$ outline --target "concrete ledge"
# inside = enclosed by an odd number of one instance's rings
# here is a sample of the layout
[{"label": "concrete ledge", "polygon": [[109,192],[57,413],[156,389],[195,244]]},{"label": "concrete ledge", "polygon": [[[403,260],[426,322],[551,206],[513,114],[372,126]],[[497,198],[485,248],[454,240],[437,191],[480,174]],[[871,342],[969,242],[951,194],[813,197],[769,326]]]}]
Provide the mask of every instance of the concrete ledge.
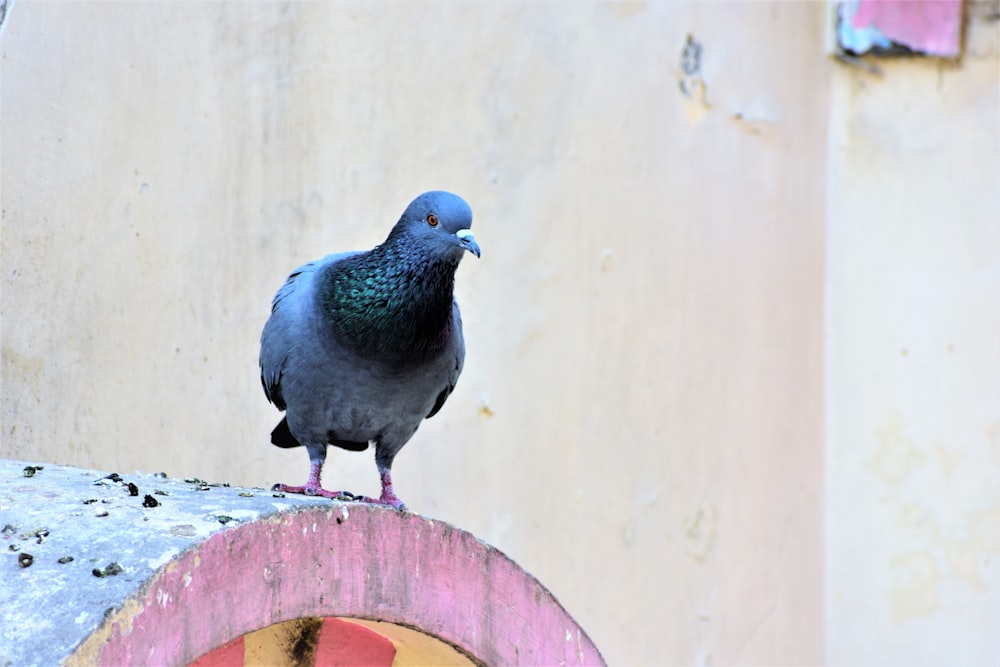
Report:
[{"label": "concrete ledge", "polygon": [[0,523],[3,527],[0,596],[3,620],[0,665],[188,664],[253,632],[296,619],[355,618],[399,647],[406,644],[407,629],[444,642],[443,648],[481,665],[604,665],[596,647],[547,589],[503,554],[453,526],[420,516],[368,505],[281,495],[259,489],[230,488],[149,475],[121,475],[120,482],[99,471],[0,460]]}]

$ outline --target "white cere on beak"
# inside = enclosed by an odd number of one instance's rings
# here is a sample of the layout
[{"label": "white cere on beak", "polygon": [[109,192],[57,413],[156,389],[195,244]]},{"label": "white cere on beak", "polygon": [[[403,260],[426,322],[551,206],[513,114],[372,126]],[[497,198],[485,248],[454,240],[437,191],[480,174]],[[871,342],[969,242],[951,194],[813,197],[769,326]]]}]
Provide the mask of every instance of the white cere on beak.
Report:
[{"label": "white cere on beak", "polygon": [[472,233],[469,229],[460,229],[455,234],[464,248],[479,258],[481,254],[480,249]]}]

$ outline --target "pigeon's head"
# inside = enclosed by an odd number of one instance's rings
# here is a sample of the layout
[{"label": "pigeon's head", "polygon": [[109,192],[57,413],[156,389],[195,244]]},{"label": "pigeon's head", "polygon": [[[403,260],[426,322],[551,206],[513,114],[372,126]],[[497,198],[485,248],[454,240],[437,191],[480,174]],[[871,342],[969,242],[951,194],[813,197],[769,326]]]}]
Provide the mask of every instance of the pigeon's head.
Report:
[{"label": "pigeon's head", "polygon": [[409,204],[389,236],[400,235],[410,240],[424,245],[442,254],[452,254],[459,259],[467,250],[479,258],[480,249],[470,229],[472,221],[472,212],[470,207],[460,196],[444,191],[431,191],[420,195]]}]

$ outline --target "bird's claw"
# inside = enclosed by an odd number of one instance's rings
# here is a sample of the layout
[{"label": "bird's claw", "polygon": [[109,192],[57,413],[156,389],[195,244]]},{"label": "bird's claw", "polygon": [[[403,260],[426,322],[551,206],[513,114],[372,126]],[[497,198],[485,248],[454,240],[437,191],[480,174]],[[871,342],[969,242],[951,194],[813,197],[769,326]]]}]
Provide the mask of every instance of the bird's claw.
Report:
[{"label": "bird's claw", "polygon": [[285,493],[327,498],[332,500],[347,501],[352,501],[359,500],[359,497],[347,491],[329,491],[319,486],[312,485],[298,486],[291,486],[280,483],[276,483],[271,487],[271,491]]},{"label": "bird's claw", "polygon": [[408,508],[402,500],[395,496],[386,496],[384,495],[379,498],[366,497],[354,497],[358,501],[381,506],[389,507],[399,511],[408,511]]}]

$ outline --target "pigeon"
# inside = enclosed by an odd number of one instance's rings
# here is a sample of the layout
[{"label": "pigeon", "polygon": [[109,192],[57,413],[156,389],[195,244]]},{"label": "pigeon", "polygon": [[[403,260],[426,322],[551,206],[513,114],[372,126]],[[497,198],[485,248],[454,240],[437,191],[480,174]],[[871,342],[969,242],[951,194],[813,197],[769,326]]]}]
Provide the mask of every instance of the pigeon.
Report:
[{"label": "pigeon", "polygon": [[328,491],[321,486],[321,474],[329,445],[361,452],[374,442],[376,463],[381,483],[381,497],[359,499],[401,510],[407,508],[394,491],[390,470],[395,456],[412,437],[423,420],[437,414],[453,391],[463,367],[465,351],[460,310],[453,293],[455,272],[466,251],[480,257],[480,248],[471,232],[472,210],[461,197],[443,190],[423,193],[409,204],[383,243],[367,251],[333,254],[295,269],[274,297],[271,312],[261,334],[260,364],[262,385],[267,399],[286,414],[271,434],[271,443],[281,448],[306,447],[311,466],[304,486],[274,485],[273,490],[334,498],[357,498],[346,491]]}]

